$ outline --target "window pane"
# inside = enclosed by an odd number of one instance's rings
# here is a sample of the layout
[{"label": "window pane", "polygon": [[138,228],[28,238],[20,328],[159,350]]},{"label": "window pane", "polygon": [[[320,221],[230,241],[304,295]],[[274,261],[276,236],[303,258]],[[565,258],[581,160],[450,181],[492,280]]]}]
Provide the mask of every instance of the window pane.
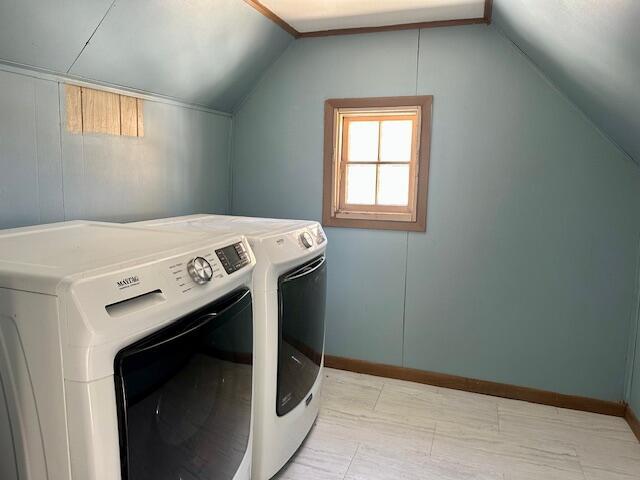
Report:
[{"label": "window pane", "polygon": [[348,146],[348,158],[350,162],[374,162],[378,161],[378,146],[379,122],[375,121],[352,121],[349,123]]},{"label": "window pane", "polygon": [[376,174],[376,165],[347,165],[346,192],[346,204],[375,204]]},{"label": "window pane", "polygon": [[383,205],[404,206],[408,205],[409,187],[409,165],[380,165],[380,172],[378,198],[378,204]]},{"label": "window pane", "polygon": [[409,120],[390,120],[388,121],[383,121],[381,127],[381,133],[380,160],[384,162],[409,162],[411,158],[412,140],[413,121]]}]

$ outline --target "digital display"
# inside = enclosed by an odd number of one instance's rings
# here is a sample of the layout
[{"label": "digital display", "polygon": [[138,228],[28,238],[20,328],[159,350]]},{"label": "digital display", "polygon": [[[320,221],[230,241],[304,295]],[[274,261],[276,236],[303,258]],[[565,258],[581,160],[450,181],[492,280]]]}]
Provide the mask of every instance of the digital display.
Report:
[{"label": "digital display", "polygon": [[231,245],[220,250],[231,264],[235,264],[241,261],[241,259],[239,253],[238,253],[233,245]]},{"label": "digital display", "polygon": [[216,253],[224,268],[227,274],[231,274],[249,263],[249,258],[243,244],[242,243],[238,243],[216,250]]}]

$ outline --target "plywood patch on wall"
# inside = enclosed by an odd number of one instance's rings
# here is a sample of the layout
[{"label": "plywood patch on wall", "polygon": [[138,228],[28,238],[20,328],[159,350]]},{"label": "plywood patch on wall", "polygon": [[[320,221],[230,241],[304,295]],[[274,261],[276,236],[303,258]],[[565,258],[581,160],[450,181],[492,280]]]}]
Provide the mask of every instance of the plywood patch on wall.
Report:
[{"label": "plywood patch on wall", "polygon": [[120,108],[119,95],[113,93],[85,88],[82,88],[82,115],[83,133],[104,133],[114,135],[121,135],[120,120]]},{"label": "plywood patch on wall", "polygon": [[137,133],[138,137],[143,137],[144,135],[143,109],[143,100],[141,99],[136,99],[137,101]]},{"label": "plywood patch on wall", "polygon": [[137,103],[134,97],[120,96],[120,130],[122,135],[134,136],[138,136],[137,127],[138,120],[137,109]]},{"label": "plywood patch on wall", "polygon": [[65,89],[66,94],[67,130],[72,133],[82,133],[82,110],[81,91],[81,87],[66,84]]},{"label": "plywood patch on wall", "polygon": [[71,85],[66,85],[66,104],[67,130],[72,133],[96,133],[137,137],[142,137],[144,131],[142,109],[143,101],[136,98],[105,91]]}]

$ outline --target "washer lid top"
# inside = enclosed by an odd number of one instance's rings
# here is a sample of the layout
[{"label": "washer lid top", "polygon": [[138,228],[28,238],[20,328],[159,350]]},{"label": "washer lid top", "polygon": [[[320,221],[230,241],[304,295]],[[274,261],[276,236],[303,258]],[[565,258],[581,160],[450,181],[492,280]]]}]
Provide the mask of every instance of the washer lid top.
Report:
[{"label": "washer lid top", "polygon": [[205,231],[216,233],[232,233],[244,235],[250,240],[295,231],[299,229],[318,225],[316,221],[280,219],[236,216],[204,214],[168,218],[135,223],[136,226],[159,227],[166,229]]},{"label": "washer lid top", "polygon": [[97,222],[73,221],[0,231],[0,287],[12,288],[42,293],[55,294],[57,286],[63,278],[73,275],[78,275],[112,266],[119,267],[127,262],[138,261],[155,256],[162,252],[167,252],[211,243],[210,235],[193,232],[177,232]]}]

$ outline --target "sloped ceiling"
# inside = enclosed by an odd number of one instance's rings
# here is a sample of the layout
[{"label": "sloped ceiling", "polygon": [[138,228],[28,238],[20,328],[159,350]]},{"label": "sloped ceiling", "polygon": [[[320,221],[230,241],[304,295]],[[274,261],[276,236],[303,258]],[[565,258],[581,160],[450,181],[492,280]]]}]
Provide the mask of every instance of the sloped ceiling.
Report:
[{"label": "sloped ceiling", "polygon": [[494,0],[493,20],[505,33],[551,80],[609,136],[638,163],[640,163],[640,0]]},{"label": "sloped ceiling", "polygon": [[162,95],[228,112],[233,110],[268,66],[274,61],[294,38],[242,0],[0,0],[0,60],[36,67],[83,78]]},{"label": "sloped ceiling", "polygon": [[0,60],[61,72],[66,72],[109,8],[113,0],[47,0],[0,0]]}]

